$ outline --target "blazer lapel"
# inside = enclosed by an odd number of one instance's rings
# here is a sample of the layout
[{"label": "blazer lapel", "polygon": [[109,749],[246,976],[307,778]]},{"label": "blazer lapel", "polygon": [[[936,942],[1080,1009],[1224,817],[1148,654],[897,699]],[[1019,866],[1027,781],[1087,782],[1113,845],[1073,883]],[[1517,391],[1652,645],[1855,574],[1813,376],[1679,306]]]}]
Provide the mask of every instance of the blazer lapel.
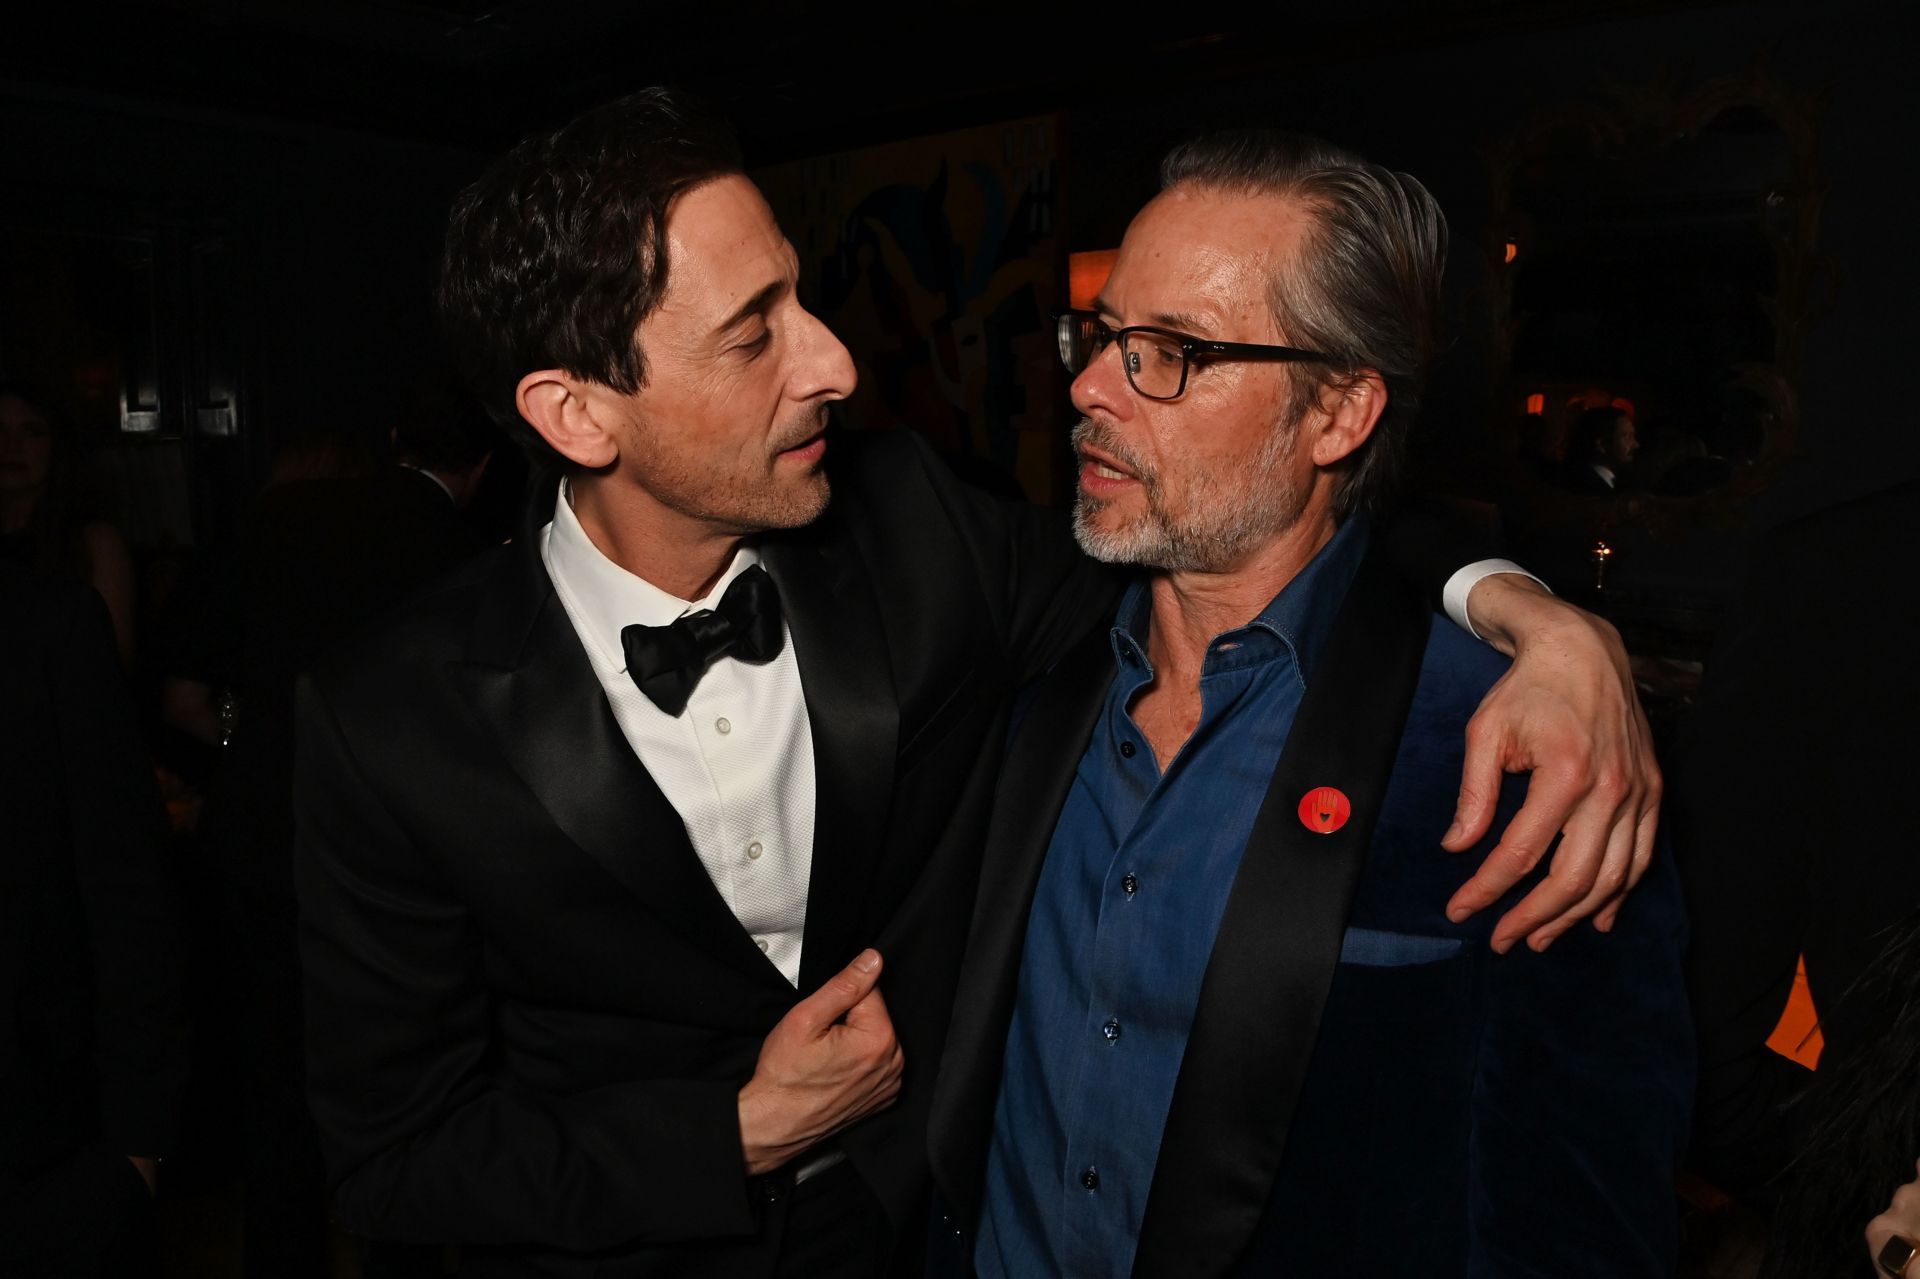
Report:
[{"label": "blazer lapel", "polygon": [[814,751],[816,798],[813,849],[799,987],[803,993],[814,990],[872,939],[863,936],[863,908],[884,837],[893,781],[899,712],[880,613],[867,572],[850,542],[817,528],[769,541],[762,549],[763,562],[778,586],[801,673]]},{"label": "blazer lapel", "polygon": [[713,885],[688,840],[682,820],[634,754],[617,721],[567,615],[552,589],[532,537],[509,549],[510,562],[478,616],[468,644],[469,660],[453,673],[516,772],[566,836],[686,940],[744,974],[786,988],[785,980],[754,944]]},{"label": "blazer lapel", "polygon": [[[1266,1209],[1314,1045],[1354,894],[1416,686],[1430,621],[1424,602],[1395,576],[1376,551],[1363,562],[1334,626],[1323,660],[1304,698],[1243,856],[1210,958],[1144,1213],[1134,1272],[1135,1276],[1186,1276],[1222,1273],[1244,1248]],[[1309,790],[1336,786],[1351,800],[1350,818],[1333,834],[1310,832],[1296,811]]]},{"label": "blazer lapel", "polygon": [[931,1102],[929,1146],[934,1175],[947,1199],[970,1228],[977,1221],[992,1112],[998,1092],[1005,1043],[1018,991],[1018,971],[1034,893],[1056,823],[1095,727],[1115,672],[1109,625],[1104,622],[1085,637],[1036,688],[1020,715],[1003,765],[966,954],[948,1038]]}]

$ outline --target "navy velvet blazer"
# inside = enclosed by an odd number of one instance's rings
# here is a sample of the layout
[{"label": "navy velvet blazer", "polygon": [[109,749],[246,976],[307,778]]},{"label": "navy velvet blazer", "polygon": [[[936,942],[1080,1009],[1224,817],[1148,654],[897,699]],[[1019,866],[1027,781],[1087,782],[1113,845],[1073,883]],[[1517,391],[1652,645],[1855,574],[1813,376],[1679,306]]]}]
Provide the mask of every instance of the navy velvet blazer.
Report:
[{"label": "navy velvet blazer", "polygon": [[[1683,914],[1671,859],[1659,857],[1609,936],[1578,927],[1545,954],[1490,952],[1490,932],[1508,901],[1456,926],[1443,908],[1495,842],[1458,856],[1439,848],[1461,777],[1465,725],[1505,661],[1425,609],[1374,556],[1356,579],[1257,820],[1214,947],[1141,1226],[1134,1274],[1435,1275],[1647,1276],[1671,1272],[1677,1240],[1672,1179],[1686,1131],[1694,1059],[1682,980]],[[1017,968],[1039,863],[1113,669],[1102,626],[1043,683],[1010,748],[959,995],[933,1102],[929,1151],[949,1213],[935,1240],[935,1266],[966,1271]],[[1317,784],[1338,784],[1353,800],[1350,822],[1332,836],[1308,832],[1295,810]],[[1524,791],[1519,778],[1506,788],[1494,832],[1504,829]]]}]

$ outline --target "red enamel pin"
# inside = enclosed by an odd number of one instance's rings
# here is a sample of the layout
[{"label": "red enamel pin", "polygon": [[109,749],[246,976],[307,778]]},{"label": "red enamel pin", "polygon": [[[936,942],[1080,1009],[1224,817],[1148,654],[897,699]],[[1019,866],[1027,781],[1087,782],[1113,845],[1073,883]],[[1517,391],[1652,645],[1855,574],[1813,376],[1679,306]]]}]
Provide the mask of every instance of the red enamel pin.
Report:
[{"label": "red enamel pin", "polygon": [[1331,834],[1343,828],[1352,813],[1349,798],[1336,787],[1320,786],[1312,789],[1303,797],[1298,808],[1298,816],[1308,830],[1322,834]]}]

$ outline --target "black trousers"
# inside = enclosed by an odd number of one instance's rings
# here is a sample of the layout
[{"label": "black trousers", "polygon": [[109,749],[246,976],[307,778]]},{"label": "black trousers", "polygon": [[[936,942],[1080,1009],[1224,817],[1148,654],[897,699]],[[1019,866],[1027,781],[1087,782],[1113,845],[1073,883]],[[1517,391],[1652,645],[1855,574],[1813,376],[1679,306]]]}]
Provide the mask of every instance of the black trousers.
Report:
[{"label": "black trousers", "polygon": [[885,1273],[893,1236],[880,1204],[850,1164],[844,1162],[794,1187],[776,1279],[872,1279]]}]

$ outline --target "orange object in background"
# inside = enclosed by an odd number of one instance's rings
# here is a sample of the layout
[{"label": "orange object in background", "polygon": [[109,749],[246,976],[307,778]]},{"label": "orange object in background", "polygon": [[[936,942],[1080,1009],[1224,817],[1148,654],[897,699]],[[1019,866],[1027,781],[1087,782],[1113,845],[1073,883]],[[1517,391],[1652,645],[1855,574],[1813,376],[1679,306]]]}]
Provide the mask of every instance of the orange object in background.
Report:
[{"label": "orange object in background", "polygon": [[1797,964],[1793,985],[1786,1008],[1766,1044],[1771,1050],[1810,1069],[1816,1069],[1824,1044],[1806,977],[1804,957]]},{"label": "orange object in background", "polygon": [[1069,254],[1069,276],[1070,306],[1076,309],[1090,309],[1110,274],[1117,256],[1117,249],[1110,249]]}]

